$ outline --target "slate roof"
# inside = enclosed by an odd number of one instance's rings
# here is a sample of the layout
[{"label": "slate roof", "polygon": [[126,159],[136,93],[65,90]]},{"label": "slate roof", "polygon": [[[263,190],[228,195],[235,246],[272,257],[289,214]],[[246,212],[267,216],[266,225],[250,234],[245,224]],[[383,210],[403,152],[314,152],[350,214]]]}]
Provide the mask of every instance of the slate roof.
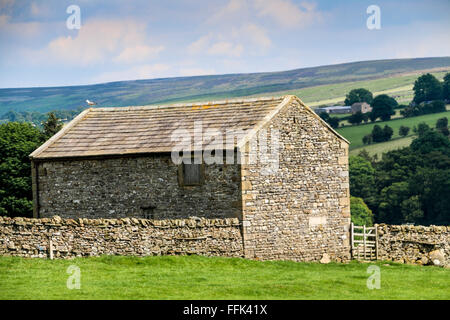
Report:
[{"label": "slate roof", "polygon": [[[77,157],[100,156],[132,154],[172,152],[176,146],[181,150],[180,140],[172,140],[172,135],[176,129],[186,130],[192,138],[197,132],[200,124],[204,135],[209,130],[218,130],[225,136],[227,129],[238,133],[234,146],[239,145],[263,124],[271,119],[282,107],[290,102],[295,96],[219,101],[204,103],[197,103],[162,106],[121,107],[107,108],[91,108],[84,111],[68,124],[59,132],[30,155],[32,159],[68,158]],[[212,140],[203,142],[202,149],[217,148],[216,141]]]}]

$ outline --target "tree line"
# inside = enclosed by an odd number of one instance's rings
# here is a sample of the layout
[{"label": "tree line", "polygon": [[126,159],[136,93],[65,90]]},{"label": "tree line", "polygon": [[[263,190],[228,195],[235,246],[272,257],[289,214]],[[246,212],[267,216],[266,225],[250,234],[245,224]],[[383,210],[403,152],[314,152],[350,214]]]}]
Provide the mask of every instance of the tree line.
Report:
[{"label": "tree line", "polygon": [[0,125],[0,216],[21,216],[32,217],[32,199],[31,166],[29,155],[42,144],[62,128],[62,124],[60,119],[56,117],[54,113],[50,113],[40,129],[29,122],[8,122]]},{"label": "tree line", "polygon": [[[374,222],[378,223],[399,224],[410,223],[424,225],[450,225],[450,141],[439,128],[433,129],[424,123],[418,126],[417,132],[418,136],[408,147],[384,153],[380,161],[363,150],[358,156],[349,157],[351,204],[352,219],[354,223],[370,225]],[[448,130],[448,123],[443,120],[441,126],[446,125]]]},{"label": "tree line", "polygon": [[[25,111],[19,112],[11,110],[0,116],[0,120],[14,122],[28,122],[32,123],[36,126],[41,127],[48,117],[49,113],[43,113],[34,111],[30,112],[31,111]],[[83,110],[83,106],[79,108],[74,110],[59,110],[51,111],[50,113],[54,114],[56,117],[65,121],[70,121],[78,114]]]}]

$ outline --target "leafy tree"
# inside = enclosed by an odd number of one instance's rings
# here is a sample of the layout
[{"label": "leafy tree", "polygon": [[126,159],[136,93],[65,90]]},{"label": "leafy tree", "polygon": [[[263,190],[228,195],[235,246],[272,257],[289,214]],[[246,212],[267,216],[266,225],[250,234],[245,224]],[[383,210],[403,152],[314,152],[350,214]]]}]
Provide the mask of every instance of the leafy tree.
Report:
[{"label": "leafy tree", "polygon": [[410,146],[413,151],[422,154],[427,154],[433,151],[439,151],[446,155],[450,156],[450,140],[442,134],[436,131],[430,129],[423,132],[424,133],[419,133],[419,137],[412,141]]},{"label": "leafy tree", "polygon": [[402,104],[400,105],[401,104],[397,105],[398,106],[394,109],[404,109],[410,106]]},{"label": "leafy tree", "polygon": [[329,117],[328,121],[326,122],[333,128],[338,128],[339,126],[340,119],[337,117]]},{"label": "leafy tree", "polygon": [[63,125],[60,119],[56,117],[55,113],[54,112],[50,112],[47,119],[43,124],[43,131],[42,136],[45,142],[45,140],[47,140],[59,131],[63,126]]},{"label": "leafy tree", "polygon": [[375,122],[377,118],[377,115],[373,112],[368,112],[370,113],[366,113],[368,114],[368,118],[369,118],[371,122]]},{"label": "leafy tree", "polygon": [[435,113],[444,112],[446,111],[445,102],[441,100],[435,100],[429,104],[429,111],[426,113]]},{"label": "leafy tree", "polygon": [[442,117],[444,118],[439,118],[436,123],[436,129],[440,129],[443,128],[448,127],[448,118],[446,117]]},{"label": "leafy tree", "polygon": [[363,121],[364,117],[362,113],[362,112],[359,111],[353,114],[349,117],[348,121],[353,124],[359,124]]},{"label": "leafy tree", "polygon": [[352,124],[359,124],[364,120],[364,116],[362,112],[361,111],[357,111],[359,112],[356,112],[349,117],[348,122],[350,122]]},{"label": "leafy tree", "polygon": [[442,98],[446,100],[450,100],[450,73],[447,73],[444,77],[443,81],[443,85]]},{"label": "leafy tree", "polygon": [[449,136],[450,132],[449,133],[448,123],[448,119],[447,117],[443,117],[443,118],[438,119],[436,123],[436,130],[442,134],[446,136]]},{"label": "leafy tree", "polygon": [[375,125],[372,130],[372,131],[371,135],[374,142],[381,142],[385,141],[385,134],[383,130],[379,125]]},{"label": "leafy tree", "polygon": [[30,153],[36,149],[41,143],[41,135],[40,131],[29,123],[8,122],[4,124],[0,125],[0,215],[17,216],[32,216],[31,168],[30,161],[28,157]]},{"label": "leafy tree", "polygon": [[373,97],[372,93],[368,90],[363,88],[358,88],[360,89],[354,89],[349,92],[346,96],[345,102],[344,100],[345,105],[351,105],[358,102],[365,102],[369,104],[371,104]]},{"label": "leafy tree", "polygon": [[406,126],[402,126],[404,125],[400,126],[399,131],[399,135],[403,137],[407,136],[410,130],[410,128]]},{"label": "leafy tree", "polygon": [[321,112],[319,115],[321,118],[322,119],[325,121],[328,121],[330,117],[328,113],[326,112]]},{"label": "leafy tree", "polygon": [[[30,122],[34,124],[39,127],[41,127],[43,122],[48,118],[48,114],[32,111],[34,112],[23,111],[21,112],[9,111],[1,116],[0,115],[0,119],[5,119],[9,121],[20,122]],[[74,110],[58,110],[52,111],[56,117],[66,120],[70,120],[72,119],[83,110],[83,106],[79,108]]]},{"label": "leafy tree", "polygon": [[409,106],[400,111],[400,113],[404,118],[418,116],[422,114],[423,114],[423,112],[422,107],[418,104],[413,104]]},{"label": "leafy tree", "polygon": [[366,124],[369,120],[369,114],[368,113],[364,113],[363,115],[362,113],[363,120]]},{"label": "leafy tree", "polygon": [[450,135],[450,131],[448,127],[443,127],[445,128],[441,128],[437,131],[439,132],[443,135],[449,137]]},{"label": "leafy tree", "polygon": [[[408,179],[409,184],[412,194],[416,194],[421,204],[421,209],[423,212],[423,217],[421,220],[420,215],[416,217],[409,217],[409,219],[417,219],[419,224],[430,225],[430,224],[439,225],[450,225],[450,197],[448,196],[450,193],[450,157],[444,155],[440,153],[433,152],[429,160],[434,163],[425,165],[417,169],[417,172]],[[415,215],[419,215],[416,211]],[[418,207],[416,204],[414,207]]]},{"label": "leafy tree", "polygon": [[351,196],[350,201],[351,221],[356,225],[361,225],[372,226],[373,224],[373,214],[372,212],[364,202],[365,201],[361,198]]},{"label": "leafy tree", "polygon": [[363,144],[371,144],[373,142],[373,138],[371,134],[367,134],[369,135],[365,135],[362,139]]},{"label": "leafy tree", "polygon": [[398,105],[397,101],[393,98],[385,94],[383,94],[375,97],[372,102],[372,114],[371,118],[381,118],[383,121],[390,120],[391,116],[395,114],[394,108]]},{"label": "leafy tree", "polygon": [[371,156],[366,149],[362,149],[358,154],[358,156],[363,158],[368,161],[374,166],[374,165],[378,160],[378,156],[379,155],[375,154]]},{"label": "leafy tree", "polygon": [[10,121],[17,122],[21,122],[25,121],[25,119],[22,114],[18,113],[14,111],[8,111],[7,113],[3,114],[1,118]]},{"label": "leafy tree", "polygon": [[390,224],[402,224],[404,221],[402,213],[402,205],[403,201],[409,199],[410,192],[409,191],[409,185],[405,180],[400,182],[396,182],[385,188],[381,189],[379,208],[378,220]]},{"label": "leafy tree", "polygon": [[448,138],[424,125],[418,138],[412,141],[412,146],[388,152],[383,154],[382,160],[374,164],[375,174],[375,201],[370,204],[366,201],[373,212],[376,221],[395,224],[409,222],[426,225],[434,224],[439,225],[450,225],[450,197],[447,196],[450,192],[450,146]]},{"label": "leafy tree", "polygon": [[386,125],[385,125],[383,129],[384,142],[385,141],[387,141],[391,139],[393,134],[393,129],[390,127]]},{"label": "leafy tree", "polygon": [[413,101],[416,103],[420,103],[426,101],[438,100],[442,98],[442,85],[436,77],[429,73],[421,76],[416,80],[413,88],[414,92],[414,96]]},{"label": "leafy tree", "polygon": [[416,195],[414,196],[413,196],[408,199],[402,201],[401,205],[401,209],[403,220],[404,222],[409,223],[416,223],[422,220],[424,216],[424,212],[422,211],[422,207],[421,202],[418,196]]},{"label": "leafy tree", "polygon": [[424,123],[426,122],[422,122],[418,124],[417,127],[416,133],[420,136],[424,135],[427,132],[431,130],[431,129],[428,124]]},{"label": "leafy tree", "polygon": [[370,161],[359,156],[349,156],[349,169],[350,191],[351,195],[356,197],[360,197],[364,199],[369,204],[373,202],[373,198],[376,192],[375,187],[375,170],[372,165]]},{"label": "leafy tree", "polygon": [[410,117],[422,115],[426,114],[437,113],[446,111],[445,105],[444,101],[440,100],[434,100],[436,101],[428,102],[422,102],[419,104],[413,104],[407,107],[400,111],[401,114],[405,117]]}]

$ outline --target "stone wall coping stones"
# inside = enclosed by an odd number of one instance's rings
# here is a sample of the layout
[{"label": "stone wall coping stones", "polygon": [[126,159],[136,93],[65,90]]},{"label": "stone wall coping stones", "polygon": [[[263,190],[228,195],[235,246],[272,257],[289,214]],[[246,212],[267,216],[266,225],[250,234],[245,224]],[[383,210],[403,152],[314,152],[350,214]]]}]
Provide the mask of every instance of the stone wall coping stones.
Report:
[{"label": "stone wall coping stones", "polygon": [[0,216],[0,224],[11,225],[41,225],[59,227],[67,225],[68,226],[87,226],[104,227],[122,225],[149,227],[174,228],[185,227],[198,228],[211,226],[220,227],[239,226],[241,223],[238,218],[210,219],[193,217],[184,219],[167,219],[159,220],[130,218],[108,219],[89,219],[85,218],[69,219],[63,219],[58,216],[54,216],[51,218],[35,218],[15,217],[13,218],[4,216]]}]

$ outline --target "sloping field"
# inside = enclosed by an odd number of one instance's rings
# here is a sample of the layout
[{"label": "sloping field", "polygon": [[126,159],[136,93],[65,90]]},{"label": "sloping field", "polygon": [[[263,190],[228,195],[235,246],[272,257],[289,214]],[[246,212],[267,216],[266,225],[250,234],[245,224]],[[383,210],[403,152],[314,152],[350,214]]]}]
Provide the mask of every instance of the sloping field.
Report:
[{"label": "sloping field", "polygon": [[399,149],[405,147],[409,146],[414,138],[415,136],[411,135],[404,138],[398,138],[385,142],[373,144],[351,150],[349,155],[358,155],[360,151],[365,150],[372,156],[374,155],[378,155],[378,159],[381,159],[382,154],[386,152]]},{"label": "sloping field", "polygon": [[351,142],[350,146],[350,150],[352,150],[364,146],[362,139],[365,135],[370,134],[375,124],[383,127],[386,125],[390,126],[394,130],[393,139],[400,137],[399,132],[400,125],[406,126],[411,129],[409,135],[413,135],[412,128],[423,121],[431,127],[435,127],[436,122],[438,118],[447,117],[450,121],[450,111],[446,111],[441,113],[431,114],[415,117],[394,119],[389,121],[371,123],[355,126],[349,126],[337,129],[338,132]]}]

